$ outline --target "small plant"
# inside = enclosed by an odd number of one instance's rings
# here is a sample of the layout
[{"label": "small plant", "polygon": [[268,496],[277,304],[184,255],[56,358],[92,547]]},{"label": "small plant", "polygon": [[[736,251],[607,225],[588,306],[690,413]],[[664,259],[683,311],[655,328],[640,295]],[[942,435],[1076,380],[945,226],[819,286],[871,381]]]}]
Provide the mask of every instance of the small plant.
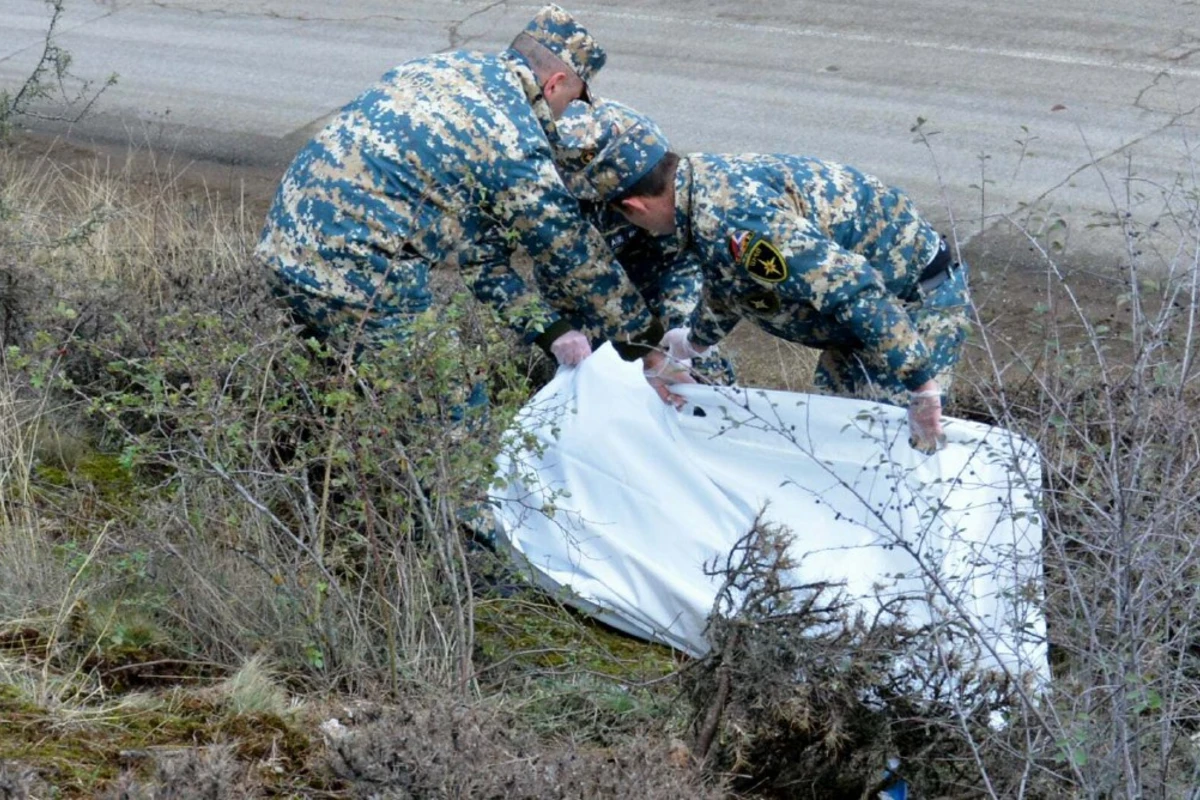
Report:
[{"label": "small plant", "polygon": [[[16,121],[22,117],[35,119],[77,122],[85,116],[105,90],[116,84],[118,77],[115,73],[109,75],[99,88],[93,88],[93,82],[80,79],[71,72],[72,58],[70,52],[59,46],[55,40],[66,0],[44,0],[51,11],[40,56],[32,71],[16,91],[0,90],[0,145],[9,137]],[[41,101],[47,101],[53,110],[42,110]]]},{"label": "small plant", "polygon": [[286,692],[280,686],[274,672],[268,665],[265,659],[259,656],[254,656],[247,660],[240,669],[220,685],[219,690],[225,695],[230,711],[236,715],[261,713],[282,716],[287,713],[289,706],[289,699]]}]

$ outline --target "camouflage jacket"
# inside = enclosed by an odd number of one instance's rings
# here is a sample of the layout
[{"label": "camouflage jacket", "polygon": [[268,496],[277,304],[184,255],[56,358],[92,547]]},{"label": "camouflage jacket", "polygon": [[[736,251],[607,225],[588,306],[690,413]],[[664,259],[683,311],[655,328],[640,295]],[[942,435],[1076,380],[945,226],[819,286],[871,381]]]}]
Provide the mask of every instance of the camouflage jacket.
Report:
[{"label": "camouflage jacket", "polygon": [[788,340],[823,349],[867,349],[881,353],[904,385],[915,389],[933,376],[927,351],[902,303],[916,298],[917,277],[941,245],[939,235],[919,217],[906,195],[850,167],[800,156],[692,154],[681,160],[675,180],[677,237],[703,264],[704,285],[701,302],[691,317],[692,340],[701,346],[716,343],[746,317],[767,331]]},{"label": "camouflage jacket", "polygon": [[679,254],[672,246],[673,242],[665,237],[657,237],[629,222],[610,206],[588,201],[581,201],[585,216],[604,236],[611,250],[653,314],[668,328],[687,324],[701,297],[702,273],[699,264],[690,253]]},{"label": "camouflage jacket", "polygon": [[[550,110],[524,57],[511,50],[496,55],[462,51],[415,60],[395,68],[348,106],[297,155],[281,182],[258,248],[259,257],[289,291],[299,292],[328,319],[310,320],[316,324],[365,316],[369,325],[387,325],[429,307],[428,271],[431,266],[458,268],[473,291],[525,337],[545,345],[570,327],[557,312],[583,307],[602,321],[606,338],[656,342],[662,330],[612,256],[600,233],[587,223],[554,167],[550,139],[555,132]],[[541,297],[511,268],[509,259],[520,244],[532,255]]]}]

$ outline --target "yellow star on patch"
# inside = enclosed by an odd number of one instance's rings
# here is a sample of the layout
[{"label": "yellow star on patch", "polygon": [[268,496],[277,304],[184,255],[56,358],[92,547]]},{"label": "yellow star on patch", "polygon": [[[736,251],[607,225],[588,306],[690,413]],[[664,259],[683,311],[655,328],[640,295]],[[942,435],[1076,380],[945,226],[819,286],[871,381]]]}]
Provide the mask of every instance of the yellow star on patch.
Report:
[{"label": "yellow star on patch", "polygon": [[769,241],[764,238],[757,238],[745,251],[741,259],[741,263],[752,276],[769,283],[778,283],[783,281],[788,277],[787,263],[778,249]]}]

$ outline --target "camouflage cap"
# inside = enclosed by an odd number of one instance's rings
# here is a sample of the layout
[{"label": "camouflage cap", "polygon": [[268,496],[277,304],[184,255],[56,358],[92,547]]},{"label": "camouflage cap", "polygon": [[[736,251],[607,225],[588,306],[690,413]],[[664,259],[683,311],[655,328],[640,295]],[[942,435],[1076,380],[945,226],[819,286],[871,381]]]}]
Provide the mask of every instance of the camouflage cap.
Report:
[{"label": "camouflage cap", "polygon": [[593,36],[566,11],[557,5],[551,4],[541,9],[523,31],[556,55],[574,71],[576,75],[586,83],[590,82],[605,64],[607,56]]},{"label": "camouflage cap", "polygon": [[669,150],[669,143],[664,133],[649,117],[621,103],[610,100],[597,100],[593,106],[578,102],[571,103],[557,124],[559,137],[556,159],[568,187],[577,197],[608,202],[623,194],[655,166]]},{"label": "camouflage cap", "polygon": [[614,126],[618,132],[627,128],[634,122],[637,112],[615,101],[597,98],[590,103],[583,101],[571,101],[556,124],[557,135],[554,148],[554,158],[564,181],[576,196],[596,200],[594,191],[581,173],[613,137]]}]

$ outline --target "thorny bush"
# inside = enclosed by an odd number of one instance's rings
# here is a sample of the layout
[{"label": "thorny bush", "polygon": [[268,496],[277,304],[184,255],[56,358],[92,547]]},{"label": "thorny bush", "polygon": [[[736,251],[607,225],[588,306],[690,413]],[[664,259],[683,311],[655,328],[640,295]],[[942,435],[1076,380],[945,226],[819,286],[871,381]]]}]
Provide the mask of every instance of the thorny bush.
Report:
[{"label": "thorny bush", "polygon": [[[1016,701],[1004,675],[975,669],[965,660],[943,659],[932,651],[932,636],[906,619],[903,603],[891,603],[869,617],[834,584],[796,585],[790,533],[760,521],[712,573],[723,583],[706,634],[712,650],[682,673],[683,688],[693,710],[693,733],[699,757],[707,758],[712,769],[730,776],[734,787],[759,797],[872,798],[885,787],[885,768],[892,757],[900,760],[899,773],[918,797],[972,797],[986,794],[977,782],[978,759],[1002,756],[1019,732],[993,728],[994,714],[1009,711]],[[982,753],[973,753],[963,732],[988,743]],[[955,637],[941,630],[942,641]]]}]

